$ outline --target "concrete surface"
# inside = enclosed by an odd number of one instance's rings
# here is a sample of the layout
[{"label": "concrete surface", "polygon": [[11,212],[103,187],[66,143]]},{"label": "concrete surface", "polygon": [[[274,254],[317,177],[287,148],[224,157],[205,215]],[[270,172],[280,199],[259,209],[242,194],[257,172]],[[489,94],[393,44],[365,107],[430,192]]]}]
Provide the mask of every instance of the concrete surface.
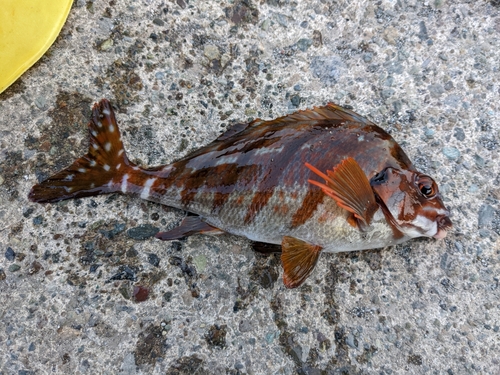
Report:
[{"label": "concrete surface", "polygon": [[[499,1],[401,0],[363,1],[209,0],[77,1],[59,38],[49,52],[12,87],[0,96],[0,374],[19,374],[498,374],[500,370],[500,247],[499,88],[500,5]],[[153,232],[175,226],[185,213],[123,196],[110,196],[46,205],[31,204],[26,197],[31,185],[70,163],[87,149],[86,124],[91,104],[104,96],[117,105],[127,150],[133,159],[145,165],[164,164],[212,140],[233,122],[259,117],[270,118],[330,101],[349,106],[388,129],[420,169],[436,178],[453,214],[454,230],[445,240],[419,239],[393,248],[324,256],[312,277],[298,290],[284,289],[278,257],[256,255],[246,240],[231,236],[212,237],[196,236],[182,242],[163,243],[150,237]]]}]

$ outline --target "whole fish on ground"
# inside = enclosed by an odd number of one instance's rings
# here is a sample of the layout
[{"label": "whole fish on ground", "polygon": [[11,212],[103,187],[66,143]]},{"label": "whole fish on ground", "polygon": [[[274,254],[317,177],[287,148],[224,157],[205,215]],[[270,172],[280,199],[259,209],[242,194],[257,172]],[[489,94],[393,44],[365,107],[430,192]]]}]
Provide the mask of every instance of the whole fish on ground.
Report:
[{"label": "whole fish on ground", "polygon": [[302,111],[268,121],[258,119],[247,124],[237,124],[210,144],[168,165],[151,168],[142,168],[130,162],[125,152],[113,110],[107,99],[94,104],[89,125],[90,141],[89,152],[65,169],[33,187],[29,194],[29,200],[42,203],[109,193],[121,193],[189,211],[197,216],[187,216],[177,228],[155,235],[161,240],[172,240],[200,233],[211,234],[226,232],[264,243],[281,245],[284,284],[290,288],[300,286],[313,270],[321,253],[370,249],[393,245],[421,236],[443,239],[452,225],[448,211],[442,201],[436,184],[432,178],[417,171],[402,149],[388,133],[370,121],[349,110],[333,104]]}]

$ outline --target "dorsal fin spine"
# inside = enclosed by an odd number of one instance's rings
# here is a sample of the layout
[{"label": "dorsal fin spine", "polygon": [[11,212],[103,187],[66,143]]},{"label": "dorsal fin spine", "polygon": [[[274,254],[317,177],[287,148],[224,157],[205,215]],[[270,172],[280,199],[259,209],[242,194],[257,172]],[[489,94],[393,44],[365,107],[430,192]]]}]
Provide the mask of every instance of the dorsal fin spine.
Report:
[{"label": "dorsal fin spine", "polygon": [[333,103],[328,103],[327,105],[313,108],[313,109],[300,110],[291,114],[272,120],[266,121],[268,120],[257,119],[253,121],[248,125],[253,126],[258,126],[267,123],[280,123],[312,121],[324,121],[333,120],[337,121],[342,120],[366,124],[367,125],[373,125],[373,123],[365,118],[347,109]]}]

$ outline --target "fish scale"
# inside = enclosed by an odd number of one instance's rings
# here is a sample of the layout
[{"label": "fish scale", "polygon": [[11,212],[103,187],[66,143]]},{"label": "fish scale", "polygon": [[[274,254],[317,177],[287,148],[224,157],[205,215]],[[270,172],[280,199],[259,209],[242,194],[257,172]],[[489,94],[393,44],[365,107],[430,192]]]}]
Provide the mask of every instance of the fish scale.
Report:
[{"label": "fish scale", "polygon": [[361,250],[392,245],[420,236],[442,238],[452,226],[434,180],[416,170],[402,149],[390,135],[370,121],[351,111],[333,104],[296,113],[268,121],[258,119],[248,124],[239,124],[208,145],[169,165],[152,168],[141,168],[130,162],[124,150],[114,112],[108,101],[103,100],[94,106],[89,126],[90,138],[89,152],[70,166],[32,188],[28,198],[39,203],[53,202],[65,199],[118,192],[189,211],[199,216],[186,218],[178,228],[157,234],[159,239],[170,240],[198,233],[214,234],[224,232],[240,235],[253,240],[282,246],[283,277],[286,287],[297,287],[310,275],[321,252]]}]

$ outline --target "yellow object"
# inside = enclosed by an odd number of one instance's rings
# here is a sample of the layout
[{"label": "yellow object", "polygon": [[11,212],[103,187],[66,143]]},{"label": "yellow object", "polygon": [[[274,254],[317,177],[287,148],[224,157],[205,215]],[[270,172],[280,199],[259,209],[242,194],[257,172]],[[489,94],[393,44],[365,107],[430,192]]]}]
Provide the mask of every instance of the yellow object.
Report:
[{"label": "yellow object", "polygon": [[66,20],[72,4],[72,0],[0,0],[0,94],[38,60],[45,53],[55,40]]}]

